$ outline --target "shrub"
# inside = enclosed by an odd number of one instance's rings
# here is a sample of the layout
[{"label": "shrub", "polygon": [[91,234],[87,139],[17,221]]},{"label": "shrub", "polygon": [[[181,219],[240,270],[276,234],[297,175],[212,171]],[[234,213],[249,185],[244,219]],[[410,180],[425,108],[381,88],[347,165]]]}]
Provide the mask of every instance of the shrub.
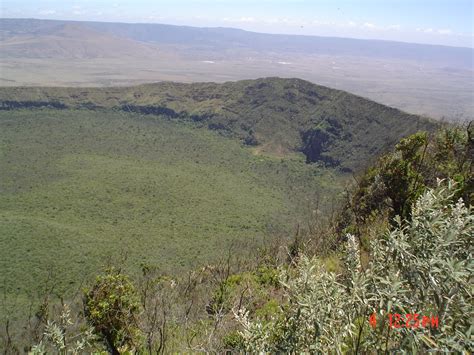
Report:
[{"label": "shrub", "polygon": [[[412,205],[412,219],[402,223],[399,217],[395,218],[395,227],[371,242],[371,262],[366,270],[361,269],[358,243],[352,235],[347,237],[344,276],[327,271],[318,259],[302,256],[296,267],[282,272],[280,279],[287,301],[284,312],[270,321],[250,318],[249,313],[244,310],[235,313],[242,327],[243,349],[250,352],[332,352],[341,353],[351,351],[412,351],[416,349],[444,351],[472,351],[471,322],[474,316],[471,293],[474,264],[472,256],[472,237],[474,233],[474,217],[470,207],[466,207],[462,200],[454,201],[457,191],[454,183],[450,181],[426,192]],[[387,315],[396,313],[436,316],[439,321],[439,327],[428,327],[391,329]],[[369,325],[369,315],[374,315],[374,328]]]},{"label": "shrub", "polygon": [[95,332],[103,339],[111,353],[119,353],[119,349],[137,348],[137,342],[140,336],[136,318],[140,310],[140,305],[136,290],[128,277],[115,269],[108,269],[106,274],[98,277],[94,285],[85,295],[84,301],[85,313],[87,320],[93,327]]},{"label": "shrub", "polygon": [[42,339],[39,344],[36,345],[31,348],[30,354],[41,355],[50,353],[61,354],[79,354],[92,351],[95,338],[92,328],[82,329],[74,329],[74,322],[71,316],[71,312],[69,307],[67,304],[63,304],[60,316],[58,321],[54,321],[48,320],[44,329]]},{"label": "shrub", "polygon": [[436,188],[436,179],[450,177],[458,182],[458,195],[463,197],[469,203],[469,197],[465,190],[467,189],[466,182],[471,174],[472,157],[468,149],[472,145],[469,131],[458,127],[453,127],[438,131],[435,136],[428,138],[426,133],[421,132],[403,139],[396,146],[395,151],[380,158],[377,164],[366,172],[361,178],[357,190],[352,199],[351,204],[355,214],[354,218],[364,222],[373,212],[378,213],[384,209],[389,209],[391,218],[398,214],[403,218],[410,218],[412,205],[427,187]]},{"label": "shrub", "polygon": [[230,351],[244,347],[243,346],[243,339],[239,332],[235,331],[229,333],[223,337],[223,342],[225,350]]}]

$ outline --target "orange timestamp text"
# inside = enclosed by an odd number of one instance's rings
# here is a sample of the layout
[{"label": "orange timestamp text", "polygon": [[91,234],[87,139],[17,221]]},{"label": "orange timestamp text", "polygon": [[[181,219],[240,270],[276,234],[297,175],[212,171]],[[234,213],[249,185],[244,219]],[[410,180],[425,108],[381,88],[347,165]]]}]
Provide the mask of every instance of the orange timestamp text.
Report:
[{"label": "orange timestamp text", "polygon": [[[428,328],[426,327],[435,328],[439,327],[439,316],[429,316],[421,315],[416,313],[404,314],[393,313],[388,313],[386,318],[383,319],[388,322],[388,327],[398,329],[403,328],[407,329]],[[369,322],[371,326],[375,329],[377,325],[377,318],[376,313],[369,316]]]}]

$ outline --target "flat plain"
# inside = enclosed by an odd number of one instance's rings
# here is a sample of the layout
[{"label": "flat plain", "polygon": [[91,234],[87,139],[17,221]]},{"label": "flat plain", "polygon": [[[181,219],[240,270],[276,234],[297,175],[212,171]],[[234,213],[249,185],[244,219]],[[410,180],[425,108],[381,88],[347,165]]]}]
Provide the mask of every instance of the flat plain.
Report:
[{"label": "flat plain", "polygon": [[221,82],[277,76],[287,78],[298,78],[345,91],[415,114],[453,121],[469,121],[474,115],[474,49],[395,42],[309,36],[272,35],[225,28],[203,28],[154,24],[137,24],[14,19],[0,19],[0,86],[71,86],[88,87],[125,86],[163,81],[188,82]]},{"label": "flat plain", "polygon": [[264,58],[229,60],[214,60],[210,56],[207,61],[199,60],[157,58],[152,60],[136,58],[128,59],[113,58],[79,59],[45,59],[39,58],[3,59],[0,64],[0,86],[71,86],[90,87],[123,86],[162,81],[189,82],[222,82],[273,76],[292,78],[301,78],[319,84],[347,91],[402,110],[415,114],[453,121],[466,120],[474,116],[474,71],[462,70],[453,73],[447,69],[416,65],[410,62],[391,61],[350,57],[308,56],[295,55]]}]

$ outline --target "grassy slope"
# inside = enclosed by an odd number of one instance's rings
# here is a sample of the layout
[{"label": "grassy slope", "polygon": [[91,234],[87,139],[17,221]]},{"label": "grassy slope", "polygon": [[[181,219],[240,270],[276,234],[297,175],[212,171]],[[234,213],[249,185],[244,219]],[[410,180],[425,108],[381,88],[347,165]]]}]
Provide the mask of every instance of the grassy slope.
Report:
[{"label": "grassy slope", "polygon": [[336,196],[338,183],[328,171],[305,163],[302,155],[293,155],[284,159],[255,155],[252,150],[209,130],[195,128],[192,124],[172,122],[156,116],[85,110],[39,110],[0,111],[0,265],[1,273],[0,288],[6,290],[9,300],[19,302],[22,309],[30,295],[44,287],[49,274],[59,290],[77,289],[79,283],[94,273],[111,258],[117,261],[123,253],[128,256],[123,265],[133,272],[144,262],[157,265],[168,272],[184,269],[212,260],[236,240],[248,245],[256,243],[269,231],[287,231],[311,209],[316,195]]},{"label": "grassy slope", "polygon": [[[324,161],[348,170],[356,171],[369,165],[373,158],[388,150],[403,137],[420,130],[430,130],[435,127],[435,123],[342,91],[332,89],[297,79],[266,78],[220,84],[208,83],[186,84],[162,83],[123,88],[0,88],[0,101],[6,106],[27,101],[59,102],[69,107],[97,107],[139,110],[166,109],[179,120],[194,120],[199,125],[218,130],[225,135],[259,143],[259,151],[283,156],[289,153],[304,150],[310,152],[310,161]],[[318,147],[318,138],[322,136],[327,138],[322,147]],[[322,131],[322,135],[314,134],[314,130]]]}]

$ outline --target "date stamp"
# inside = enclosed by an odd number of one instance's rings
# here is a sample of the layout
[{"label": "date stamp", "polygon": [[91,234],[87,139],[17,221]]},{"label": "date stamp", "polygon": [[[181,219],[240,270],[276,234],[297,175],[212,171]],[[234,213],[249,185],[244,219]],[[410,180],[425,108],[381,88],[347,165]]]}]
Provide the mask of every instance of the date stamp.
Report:
[{"label": "date stamp", "polygon": [[[398,329],[403,328],[407,329],[430,328],[439,328],[439,316],[431,316],[421,315],[416,313],[404,314],[393,313],[388,313],[386,317],[383,317],[382,321],[388,321],[388,326],[391,328]],[[371,326],[375,329],[377,325],[377,317],[376,313],[369,316],[369,322]]]}]

